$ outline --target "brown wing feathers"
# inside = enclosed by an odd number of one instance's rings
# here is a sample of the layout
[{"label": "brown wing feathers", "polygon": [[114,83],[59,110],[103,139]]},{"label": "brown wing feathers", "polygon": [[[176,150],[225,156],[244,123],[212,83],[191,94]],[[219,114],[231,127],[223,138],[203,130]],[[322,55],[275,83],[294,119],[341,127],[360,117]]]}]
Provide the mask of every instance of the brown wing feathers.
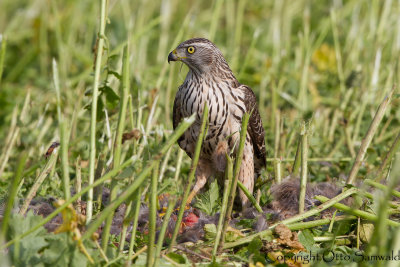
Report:
[{"label": "brown wing feathers", "polygon": [[244,99],[247,112],[252,112],[249,120],[248,131],[250,136],[253,143],[254,151],[256,156],[261,162],[263,167],[267,166],[266,165],[266,160],[265,137],[265,133],[260,116],[257,105],[256,97],[253,91],[249,87],[245,85],[241,85],[241,89],[243,90],[244,94]]}]

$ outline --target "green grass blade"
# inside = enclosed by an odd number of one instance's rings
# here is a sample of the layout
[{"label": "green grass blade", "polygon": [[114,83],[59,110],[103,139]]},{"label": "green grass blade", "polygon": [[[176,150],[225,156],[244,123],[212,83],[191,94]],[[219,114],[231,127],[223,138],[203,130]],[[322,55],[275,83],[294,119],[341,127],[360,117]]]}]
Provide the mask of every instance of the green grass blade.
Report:
[{"label": "green grass blade", "polygon": [[[106,10],[106,4],[107,0],[101,0],[100,23],[100,27],[98,35],[97,51],[96,55],[95,70],[93,85],[91,109],[90,137],[90,143],[89,166],[89,186],[94,183],[95,169],[96,147],[96,132],[97,112],[98,92],[101,68],[102,57],[103,53],[104,39],[107,11]],[[91,221],[93,212],[93,190],[89,190],[88,194],[86,222],[88,223]]]},{"label": "green grass blade", "polygon": [[224,245],[225,234],[230,221],[233,208],[234,201],[236,194],[237,185],[241,167],[241,162],[242,162],[245,143],[247,132],[247,128],[250,116],[250,113],[245,113],[242,119],[242,123],[241,127],[239,147],[236,155],[234,171],[233,176],[233,180],[230,188],[228,201],[227,212],[226,212],[224,224],[222,232],[223,234],[221,244],[222,247]]},{"label": "green grass blade", "polygon": [[192,161],[191,169],[189,174],[188,179],[180,207],[174,230],[169,248],[170,251],[175,244],[177,236],[179,232],[180,226],[183,216],[185,209],[186,203],[194,178],[201,151],[202,144],[205,136],[206,136],[206,131],[208,120],[208,115],[209,109],[207,103],[204,105],[204,109],[202,117],[202,122],[195,149],[194,155]]},{"label": "green grass blade", "polygon": [[153,170],[153,174],[151,179],[150,192],[150,197],[149,220],[149,224],[148,245],[146,265],[148,267],[152,267],[154,262],[154,248],[156,232],[156,228],[157,204],[158,200],[157,195],[157,191],[159,171],[159,162],[157,162]]},{"label": "green grass blade", "polygon": [[59,78],[57,63],[55,59],[53,59],[53,80],[57,98],[57,108],[59,127],[60,139],[61,159],[63,183],[64,197],[66,200],[70,198],[70,192],[69,181],[70,183],[69,174],[68,151],[69,135],[67,130],[65,117],[61,109],[61,98]]},{"label": "green grass blade", "polygon": [[2,77],[4,66],[5,55],[6,51],[7,41],[6,37],[4,35],[0,34],[0,45],[1,43],[0,50],[0,89],[1,87]]},{"label": "green grass blade", "polygon": [[57,158],[58,158],[58,154],[57,151],[53,151],[53,152],[45,166],[38,176],[34,183],[30,189],[20,210],[19,211],[20,214],[25,214],[28,208],[31,201],[36,194],[36,193],[40,186],[51,171],[55,167]]},{"label": "green grass blade", "polygon": [[[124,47],[123,56],[122,82],[120,92],[120,104],[118,121],[117,130],[114,146],[114,156],[113,160],[114,168],[120,165],[121,152],[122,146],[122,136],[125,128],[125,124],[127,108],[130,84],[129,79],[129,56],[128,45]],[[113,212],[107,219],[105,226],[103,229],[102,246],[103,250],[106,251],[109,239],[109,234],[113,218]],[[111,184],[110,201],[113,201],[117,195],[118,189],[118,184],[116,180],[113,180]]]},{"label": "green grass blade", "polygon": [[3,237],[5,237],[9,226],[9,222],[11,214],[14,204],[14,202],[18,192],[17,189],[20,182],[22,178],[23,173],[27,159],[28,155],[24,153],[20,156],[20,157],[17,168],[14,178],[10,184],[9,189],[9,191],[8,198],[1,225],[1,232]]},{"label": "green grass blade", "polygon": [[260,206],[257,202],[257,201],[254,197],[248,190],[244,185],[245,184],[241,183],[238,179],[237,184],[241,191],[242,190],[252,204],[256,209],[259,212],[263,212],[261,207]]},{"label": "green grass blade", "polygon": [[167,211],[163,217],[163,221],[158,237],[157,245],[156,247],[155,260],[153,266],[155,267],[159,266],[158,264],[161,254],[161,252],[163,245],[168,224],[176,203],[176,199],[174,196],[170,196],[170,199],[169,199]]},{"label": "green grass blade", "polygon": [[142,189],[140,186],[136,193],[134,211],[133,221],[130,243],[128,254],[128,259],[126,263],[127,266],[131,266],[131,260],[133,256],[134,247],[135,243],[137,226],[138,226],[138,219],[141,205],[141,201]]},{"label": "green grass blade", "polygon": [[220,215],[217,228],[217,234],[216,236],[212,254],[213,260],[213,262],[215,262],[220,242],[223,229],[223,221],[225,218],[228,202],[228,197],[230,193],[230,186],[232,182],[233,178],[233,163],[231,157],[228,155],[226,155],[227,163],[225,174],[224,190],[222,203]]},{"label": "green grass blade", "polygon": [[353,165],[347,180],[347,184],[355,184],[356,176],[367,151],[368,148],[377,129],[385,113],[386,109],[390,103],[395,89],[394,86],[389,95],[387,95],[379,106],[377,111],[362,142],[356,158]]},{"label": "green grass blade", "polygon": [[[357,216],[370,221],[375,222],[379,220],[378,216],[374,214],[363,211],[358,209],[354,209],[346,205],[339,203],[335,203],[331,206],[340,210],[348,213],[352,215]],[[327,197],[323,196],[316,196],[315,199],[324,203],[325,203],[330,200]],[[387,219],[385,219],[388,225],[395,226],[397,227],[400,226],[400,223]]]}]

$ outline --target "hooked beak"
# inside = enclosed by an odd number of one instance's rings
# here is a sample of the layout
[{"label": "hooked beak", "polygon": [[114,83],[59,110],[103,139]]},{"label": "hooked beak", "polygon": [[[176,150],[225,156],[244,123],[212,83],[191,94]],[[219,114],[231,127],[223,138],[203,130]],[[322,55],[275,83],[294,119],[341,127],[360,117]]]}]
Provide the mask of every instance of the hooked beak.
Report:
[{"label": "hooked beak", "polygon": [[168,63],[170,63],[170,61],[175,61],[179,60],[179,57],[177,55],[176,50],[173,50],[170,54],[169,52],[168,59]]}]

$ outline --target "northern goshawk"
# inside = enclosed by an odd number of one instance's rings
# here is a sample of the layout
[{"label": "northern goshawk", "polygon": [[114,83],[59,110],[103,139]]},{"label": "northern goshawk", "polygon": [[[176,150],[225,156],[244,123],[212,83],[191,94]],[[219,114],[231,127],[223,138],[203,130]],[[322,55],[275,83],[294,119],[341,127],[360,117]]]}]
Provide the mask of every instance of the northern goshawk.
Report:
[{"label": "northern goshawk", "polygon": [[[266,166],[265,133],[257,106],[256,97],[251,88],[238,82],[219,49],[209,40],[202,38],[193,38],[182,43],[168,55],[168,61],[180,61],[190,67],[184,82],[180,87],[175,98],[173,109],[173,127],[176,128],[182,119],[196,113],[196,121],[181,137],[178,141],[180,147],[192,158],[200,129],[202,116],[205,102],[207,102],[209,109],[208,123],[209,127],[203,144],[198,166],[196,172],[196,181],[187,203],[191,203],[192,199],[205,184],[210,176],[224,172],[226,164],[225,154],[231,151],[236,152],[238,148],[242,118],[246,112],[251,113],[247,132],[241,169],[238,178],[252,194],[253,192],[255,177],[262,168]],[[247,206],[248,200],[244,193],[240,190],[239,195],[243,208]]]}]

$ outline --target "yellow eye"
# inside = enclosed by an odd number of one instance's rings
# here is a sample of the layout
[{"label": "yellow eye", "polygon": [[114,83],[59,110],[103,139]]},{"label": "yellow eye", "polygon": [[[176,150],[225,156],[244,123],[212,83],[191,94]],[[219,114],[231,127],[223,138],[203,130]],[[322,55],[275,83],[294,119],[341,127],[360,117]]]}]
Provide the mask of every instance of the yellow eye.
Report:
[{"label": "yellow eye", "polygon": [[193,54],[195,52],[195,48],[192,46],[191,46],[187,48],[188,53]]}]

